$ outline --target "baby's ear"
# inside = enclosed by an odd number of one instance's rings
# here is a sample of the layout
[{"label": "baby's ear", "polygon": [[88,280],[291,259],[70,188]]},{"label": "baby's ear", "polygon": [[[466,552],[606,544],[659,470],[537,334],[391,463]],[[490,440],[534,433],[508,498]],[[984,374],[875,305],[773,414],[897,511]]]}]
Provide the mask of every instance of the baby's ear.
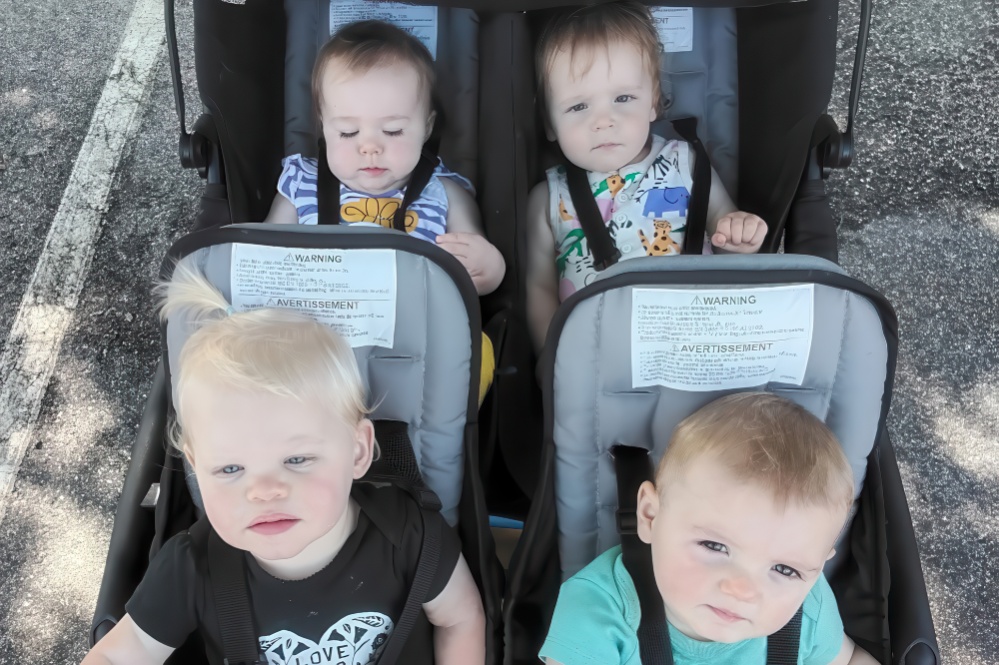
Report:
[{"label": "baby's ear", "polygon": [[436,111],[431,110],[428,116],[426,123],[425,135],[424,142],[426,142],[431,136],[436,119]]},{"label": "baby's ear", "polygon": [[362,418],[355,428],[354,464],[353,473],[353,479],[360,479],[368,470],[374,458],[375,441],[373,423],[367,418]]},{"label": "baby's ear", "polygon": [[652,544],[652,530],[653,522],[660,509],[660,497],[653,483],[649,481],[644,481],[639,489],[637,501],[637,529],[639,538],[646,544]]},{"label": "baby's ear", "polygon": [[553,127],[548,117],[547,113],[544,114],[543,122],[546,139],[550,142],[557,142],[557,136]]}]

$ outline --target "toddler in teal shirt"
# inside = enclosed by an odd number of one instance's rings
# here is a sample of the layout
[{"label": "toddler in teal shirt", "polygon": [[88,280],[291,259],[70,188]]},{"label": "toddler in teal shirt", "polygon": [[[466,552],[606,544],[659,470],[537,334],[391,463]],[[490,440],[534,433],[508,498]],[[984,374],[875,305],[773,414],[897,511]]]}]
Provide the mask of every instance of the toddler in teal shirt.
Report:
[{"label": "toddler in teal shirt", "polygon": [[[645,481],[638,494],[638,535],[651,546],[655,581],[664,604],[675,665],[763,665],[766,661],[767,637],[783,627],[802,608],[802,621],[798,662],[802,665],[873,665],[877,661],[845,635],[835,598],[822,572],[854,501],[853,474],[837,440],[824,424],[800,406],[769,393],[739,393],[711,402],[679,424],[657,469],[655,484]],[[641,613],[635,586],[622,561],[620,546],[604,553],[561,586],[551,626],[539,656],[550,665],[641,665],[637,632]]]}]

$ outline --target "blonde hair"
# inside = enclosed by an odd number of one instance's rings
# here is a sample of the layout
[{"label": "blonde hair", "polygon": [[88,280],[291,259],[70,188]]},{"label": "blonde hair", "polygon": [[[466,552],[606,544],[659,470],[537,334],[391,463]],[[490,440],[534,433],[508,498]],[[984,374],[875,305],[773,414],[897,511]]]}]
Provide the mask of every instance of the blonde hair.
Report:
[{"label": "blonde hair", "polygon": [[352,22],[340,28],[320,50],[314,65],[311,84],[316,118],[322,118],[322,79],[326,68],[331,61],[338,60],[349,71],[358,74],[363,74],[375,68],[400,63],[410,64],[417,72],[431,110],[434,106],[436,83],[436,77],[433,59],[426,47],[410,33],[389,23],[375,20]]},{"label": "blonde hair", "polygon": [[572,61],[579,51],[591,52],[596,49],[607,49],[612,43],[623,42],[637,47],[644,57],[648,73],[653,79],[653,105],[659,113],[664,109],[660,78],[660,60],[662,48],[649,8],[639,2],[625,1],[607,2],[575,9],[558,15],[547,24],[539,40],[535,55],[535,67],[538,83],[537,97],[543,114],[547,114],[547,91],[551,69],[558,54],[566,52]]},{"label": "blonde hair", "polygon": [[356,424],[370,412],[365,403],[365,390],[352,349],[344,339],[330,328],[294,311],[272,308],[265,308],[235,313],[222,294],[197,270],[182,262],[176,267],[169,282],[161,283],[156,290],[162,300],[160,314],[162,321],[178,315],[191,322],[197,328],[182,347],[175,376],[177,426],[171,436],[171,444],[182,452],[191,444],[184,433],[185,391],[193,378],[208,379],[228,387],[318,403],[347,423]]},{"label": "blonde hair", "polygon": [[822,505],[848,510],[854,499],[854,480],[852,470],[839,442],[824,423],[798,404],[770,393],[747,392],[729,395],[708,404],[681,422],[673,432],[669,445],[657,468],[656,483],[660,492],[671,482],[677,480],[694,461],[707,457],[719,463],[739,481],[755,485],[770,493],[777,504]]}]

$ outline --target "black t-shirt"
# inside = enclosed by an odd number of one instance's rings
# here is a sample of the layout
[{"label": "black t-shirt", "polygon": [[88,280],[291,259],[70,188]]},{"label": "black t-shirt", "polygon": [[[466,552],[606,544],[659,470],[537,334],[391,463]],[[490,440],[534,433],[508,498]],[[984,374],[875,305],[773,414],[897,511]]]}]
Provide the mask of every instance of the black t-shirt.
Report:
[{"label": "black t-shirt", "polygon": [[[419,505],[399,488],[355,484],[351,494],[361,509],[356,527],[330,565],[308,578],[295,581],[279,580],[263,570],[250,554],[244,552],[249,590],[259,642],[269,665],[358,665],[373,662],[400,615],[416,571],[422,539],[422,526]],[[140,628],[161,643],[178,649],[194,631],[201,633],[210,663],[222,663],[221,637],[211,589],[207,583],[207,539],[210,528],[204,520],[170,539],[153,560],[125,609]],[[455,569],[461,546],[453,530],[442,523],[440,563],[427,598],[433,599],[443,590]],[[406,664],[433,663],[432,627],[423,613],[406,642]],[[444,520],[437,512],[432,518]]]}]

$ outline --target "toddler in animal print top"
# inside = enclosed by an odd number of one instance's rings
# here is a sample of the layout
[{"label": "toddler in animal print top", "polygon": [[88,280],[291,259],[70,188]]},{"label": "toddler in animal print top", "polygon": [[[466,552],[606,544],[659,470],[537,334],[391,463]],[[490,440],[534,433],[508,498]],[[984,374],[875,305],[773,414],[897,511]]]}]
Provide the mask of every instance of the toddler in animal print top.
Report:
[{"label": "toddler in animal print top", "polygon": [[[678,254],[683,243],[694,156],[684,141],[669,141],[651,133],[650,123],[656,119],[662,106],[660,86],[660,44],[647,7],[637,2],[612,2],[583,7],[556,17],[546,28],[537,48],[536,71],[548,139],[555,140],[568,161],[587,172],[590,188],[622,259],[651,255]],[[528,200],[529,233],[527,278],[528,316],[535,347],[540,350],[553,314],[560,302],[593,280],[596,274],[592,257],[571,201],[564,167],[549,168],[546,179],[533,189]],[[756,215],[738,211],[713,170],[707,216],[707,234],[715,252],[758,253],[767,231],[767,224]]]},{"label": "toddler in animal print top", "polygon": [[354,482],[365,474],[378,451],[355,356],[347,342],[328,327],[295,312],[271,308],[232,313],[224,297],[197,272],[181,264],[165,289],[164,317],[186,312],[195,330],[181,349],[176,376],[176,409],[179,434],[173,442],[194,469],[206,516],[165,543],[150,563],[121,620],[87,655],[83,664],[161,664],[195,632],[202,638],[210,664],[222,664],[224,651],[208,561],[208,542],[214,541],[244,563],[254,636],[262,661],[272,665],[303,663],[375,662],[399,621],[416,573],[423,537],[422,523],[440,522],[439,562],[405,646],[405,663],[425,665],[483,664],[485,659],[485,620],[480,595],[460,549],[460,541],[439,513],[425,511],[402,489]]}]

